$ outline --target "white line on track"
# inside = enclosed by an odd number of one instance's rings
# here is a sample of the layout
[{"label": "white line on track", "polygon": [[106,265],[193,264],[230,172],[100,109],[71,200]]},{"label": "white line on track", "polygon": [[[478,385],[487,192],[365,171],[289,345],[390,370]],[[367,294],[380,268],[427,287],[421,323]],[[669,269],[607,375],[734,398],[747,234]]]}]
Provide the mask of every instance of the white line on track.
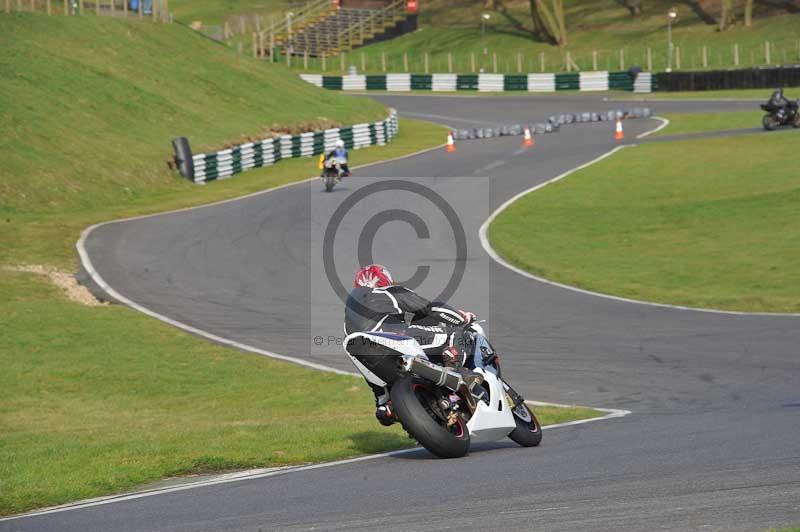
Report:
[{"label": "white line on track", "polygon": [[644,138],[661,130],[668,126],[670,122],[667,118],[656,116],[652,119],[658,120],[662,122],[662,124],[654,129],[644,132],[640,134],[635,138],[639,139]]},{"label": "white line on track", "polygon": [[[212,486],[285,475],[390,457],[421,451],[421,446],[407,449],[303,466],[275,468],[262,468],[220,475],[200,480],[159,488],[104,497],[95,498],[47,508],[27,513],[0,518],[0,522],[40,516],[82,509],[194,489]],[[631,413],[630,411],[589,407],[607,413],[605,416],[545,426],[541,429],[548,430],[622,417]],[[531,405],[570,407],[576,406],[535,401],[525,401]]]},{"label": "white line on track", "polygon": [[[502,204],[484,221],[479,230],[479,236],[482,247],[493,260],[508,269],[522,276],[535,281],[586,295],[627,303],[677,310],[738,316],[793,317],[800,317],[800,313],[781,313],[736,311],[675,305],[632,299],[588,290],[554,281],[532,274],[513,265],[504,260],[493,248],[488,239],[488,229],[492,222],[506,209],[517,200],[544,187],[554,183],[576,172],[586,168],[612,155],[625,148],[636,147],[636,143],[619,146],[577,167],[567,171],[553,178],[519,193]],[[666,126],[663,124],[652,131],[654,132]]]}]

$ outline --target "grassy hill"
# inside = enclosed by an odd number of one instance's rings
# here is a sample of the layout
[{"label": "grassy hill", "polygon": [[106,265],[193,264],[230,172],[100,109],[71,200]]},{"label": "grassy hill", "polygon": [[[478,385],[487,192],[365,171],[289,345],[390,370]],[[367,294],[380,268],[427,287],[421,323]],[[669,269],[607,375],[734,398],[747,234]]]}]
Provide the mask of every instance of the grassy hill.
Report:
[{"label": "grassy hill", "polygon": [[[179,178],[165,166],[171,154],[170,139],[187,135],[195,152],[249,137],[263,137],[273,130],[300,125],[317,126],[373,120],[384,117],[387,110],[373,101],[353,98],[315,88],[282,68],[237,55],[229,49],[179,25],[154,24],[148,21],[21,14],[0,15],[0,148],[3,154],[0,199],[0,249],[20,249],[13,244],[35,242],[40,235],[25,233],[47,227],[59,229],[69,214],[151,201],[154,195],[190,194],[198,188]],[[37,252],[42,260],[49,258],[53,251],[49,245]],[[8,251],[0,261],[15,260]]]},{"label": "grassy hill", "polygon": [[[517,53],[523,54],[523,72],[540,71],[540,53],[545,55],[545,70],[562,70],[567,50],[582,70],[592,69],[592,51],[598,51],[598,69],[619,70],[619,49],[623,49],[625,67],[635,64],[646,66],[647,47],[651,48],[654,71],[666,68],[667,50],[667,10],[676,5],[680,16],[673,28],[673,42],[680,50],[682,70],[703,68],[702,47],[706,46],[708,68],[733,68],[733,44],[739,44],[740,65],[761,65],[765,63],[764,41],[771,41],[770,63],[800,63],[800,5],[796,2],[757,3],[752,28],[745,28],[740,20],[732,29],[719,32],[713,18],[716,13],[703,11],[695,2],[674,2],[670,0],[648,0],[643,3],[643,13],[636,18],[616,0],[564,0],[569,45],[562,48],[535,41],[531,34],[532,25],[528,0],[506,0],[504,12],[483,9],[483,2],[472,0],[430,0],[420,3],[420,30],[412,34],[356,50],[348,63],[360,66],[360,54],[364,52],[368,71],[378,72],[381,67],[381,53],[386,54],[389,71],[403,71],[402,54],[408,52],[411,72],[424,71],[423,53],[429,52],[430,72],[447,72],[447,53],[454,55],[454,71],[467,72],[471,71],[470,54],[475,54],[477,68],[493,71],[493,53],[498,55],[498,72],[517,72]],[[490,15],[483,34],[481,30],[481,16],[484,12]],[[327,68],[338,70],[339,61],[330,61]],[[315,70],[321,66],[314,62]]]}]

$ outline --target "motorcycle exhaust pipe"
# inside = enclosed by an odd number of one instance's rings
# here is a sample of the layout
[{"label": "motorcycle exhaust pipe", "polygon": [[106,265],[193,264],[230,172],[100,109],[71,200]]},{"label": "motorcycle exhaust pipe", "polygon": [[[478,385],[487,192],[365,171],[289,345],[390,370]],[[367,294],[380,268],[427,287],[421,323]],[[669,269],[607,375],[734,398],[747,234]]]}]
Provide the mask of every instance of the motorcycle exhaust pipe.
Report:
[{"label": "motorcycle exhaust pipe", "polygon": [[461,374],[456,371],[433,363],[419,357],[414,357],[411,361],[408,367],[408,371],[422,378],[432,381],[438,386],[443,386],[453,391],[458,391],[466,385]]}]

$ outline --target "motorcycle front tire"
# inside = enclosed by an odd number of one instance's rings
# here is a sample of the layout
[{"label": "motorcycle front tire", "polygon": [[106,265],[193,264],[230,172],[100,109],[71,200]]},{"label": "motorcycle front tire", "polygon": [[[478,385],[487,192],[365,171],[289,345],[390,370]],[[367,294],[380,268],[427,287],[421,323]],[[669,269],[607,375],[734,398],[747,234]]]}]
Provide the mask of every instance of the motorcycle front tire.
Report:
[{"label": "motorcycle front tire", "polygon": [[336,180],[334,176],[329,173],[325,176],[324,180],[325,188],[326,192],[330,192],[333,190]]},{"label": "motorcycle front tire", "polygon": [[516,443],[525,447],[534,447],[540,445],[542,438],[542,429],[540,424],[533,411],[528,406],[523,404],[520,408],[525,408],[528,412],[530,417],[530,421],[523,420],[516,414],[513,415],[516,423],[516,428],[509,434],[509,438]]},{"label": "motorcycle front tire", "polygon": [[426,387],[416,382],[411,377],[407,376],[399,379],[392,385],[390,393],[393,407],[397,416],[406,432],[430,452],[441,458],[457,458],[465,456],[469,450],[470,442],[469,432],[464,421],[460,421],[460,434],[453,433],[446,427],[423,405],[422,400],[418,395],[418,389]]}]

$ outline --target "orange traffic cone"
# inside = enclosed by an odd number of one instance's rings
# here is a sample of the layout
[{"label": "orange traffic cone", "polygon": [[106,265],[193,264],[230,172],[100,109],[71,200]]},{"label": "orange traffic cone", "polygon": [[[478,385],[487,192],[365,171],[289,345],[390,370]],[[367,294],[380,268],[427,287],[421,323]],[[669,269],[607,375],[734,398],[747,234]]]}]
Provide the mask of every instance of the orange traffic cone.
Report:
[{"label": "orange traffic cone", "polygon": [[449,130],[447,137],[447,152],[456,152],[456,148],[453,137],[453,132]]},{"label": "orange traffic cone", "polygon": [[524,130],[524,137],[523,146],[526,147],[533,147],[535,143],[532,137],[530,129],[527,125]]},{"label": "orange traffic cone", "polygon": [[622,122],[620,118],[617,118],[616,123],[616,128],[614,136],[615,141],[616,140],[623,140],[624,138],[624,134],[623,129]]}]

